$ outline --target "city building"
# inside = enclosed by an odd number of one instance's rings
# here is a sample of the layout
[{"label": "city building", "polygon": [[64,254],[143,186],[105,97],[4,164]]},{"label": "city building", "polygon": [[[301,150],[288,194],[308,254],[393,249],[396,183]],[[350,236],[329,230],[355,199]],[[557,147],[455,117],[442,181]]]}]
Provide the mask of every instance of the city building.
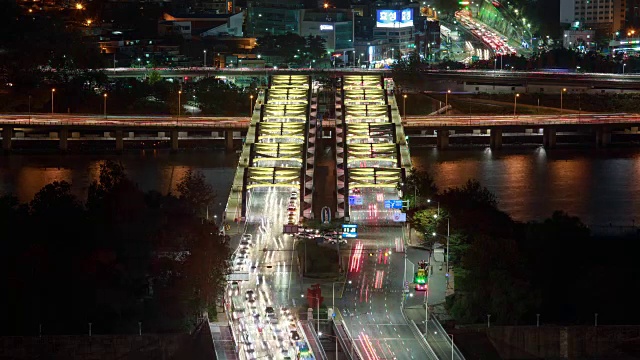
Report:
[{"label": "city building", "polygon": [[415,31],[414,26],[414,8],[404,8],[402,9],[380,9],[376,10],[376,25],[373,31],[373,39],[386,39],[391,47],[391,52],[387,57],[394,58],[405,55],[415,50],[414,35]]},{"label": "city building", "polygon": [[286,0],[260,0],[258,1],[249,1],[247,9],[246,30],[248,36],[257,37],[267,34],[276,35],[283,35],[287,33],[299,34],[302,16],[303,3]]},{"label": "city building", "polygon": [[223,33],[235,36],[242,36],[243,13],[233,14],[185,14],[175,15],[168,13],[163,13],[163,19],[158,24],[158,36],[164,36],[170,34],[180,34],[184,39],[189,39],[193,36],[200,36],[209,32],[210,34],[202,36],[212,36],[216,34]]},{"label": "city building", "polygon": [[565,30],[563,36],[563,47],[569,49],[575,49],[581,52],[586,52],[596,48],[595,37],[595,30]]},{"label": "city building", "polygon": [[611,35],[625,27],[626,0],[560,0],[560,22],[564,24],[571,24],[573,28],[580,29],[592,29],[597,31],[602,34]]},{"label": "city building", "polygon": [[344,63],[353,63],[354,57],[354,25],[353,18],[354,14],[351,10],[335,9],[309,9],[307,10],[302,10],[303,15],[299,35],[306,37],[309,36],[318,36],[325,39],[327,51],[334,56],[341,56]]}]

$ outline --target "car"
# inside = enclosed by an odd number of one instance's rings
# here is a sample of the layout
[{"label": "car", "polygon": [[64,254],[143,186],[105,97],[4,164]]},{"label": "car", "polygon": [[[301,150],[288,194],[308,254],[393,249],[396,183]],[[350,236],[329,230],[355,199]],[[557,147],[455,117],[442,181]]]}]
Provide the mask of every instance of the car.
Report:
[{"label": "car", "polygon": [[290,212],[295,212],[297,210],[295,206],[288,206],[287,210]]},{"label": "car", "polygon": [[245,240],[241,240],[240,245],[240,246],[245,248],[248,247],[251,243],[249,241]]},{"label": "car", "polygon": [[265,309],[265,313],[270,317],[274,317],[275,315],[275,311],[273,307],[271,306],[267,306]]},{"label": "car", "polygon": [[252,236],[253,235],[249,234],[246,233],[241,236],[241,240],[247,241],[247,242],[251,243],[252,241]]},{"label": "car", "polygon": [[292,191],[290,194],[290,198],[297,199],[298,197],[298,192],[296,191]]},{"label": "car", "polygon": [[245,298],[248,299],[254,298],[255,296],[255,294],[253,290],[247,290],[245,294]]},{"label": "car", "polygon": [[290,332],[290,336],[292,340],[296,341],[300,340],[300,336],[298,332],[297,333],[297,329],[296,331],[292,331]]}]

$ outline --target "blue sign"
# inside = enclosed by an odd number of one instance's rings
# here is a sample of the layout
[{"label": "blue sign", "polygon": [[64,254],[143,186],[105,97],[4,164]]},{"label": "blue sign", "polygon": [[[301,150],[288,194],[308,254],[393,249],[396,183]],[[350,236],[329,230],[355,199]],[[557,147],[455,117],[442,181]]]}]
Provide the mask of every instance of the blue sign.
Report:
[{"label": "blue sign", "polygon": [[388,209],[401,209],[403,208],[403,204],[402,200],[385,200],[384,203],[384,207]]},{"label": "blue sign", "polygon": [[409,8],[408,9],[396,10],[377,10],[376,17],[376,27],[381,28],[400,28],[413,26],[413,9]]},{"label": "blue sign", "polygon": [[349,205],[363,205],[363,200],[362,196],[358,195],[350,195],[349,198]]},{"label": "blue sign", "polygon": [[358,232],[357,233],[358,228],[358,224],[343,224],[342,227],[342,237],[345,238],[357,238]]}]

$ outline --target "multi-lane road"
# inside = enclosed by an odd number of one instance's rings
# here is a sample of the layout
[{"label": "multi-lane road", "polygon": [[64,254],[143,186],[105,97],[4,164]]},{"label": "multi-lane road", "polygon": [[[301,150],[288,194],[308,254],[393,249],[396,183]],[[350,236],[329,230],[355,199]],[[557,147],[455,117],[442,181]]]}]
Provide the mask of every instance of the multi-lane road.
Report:
[{"label": "multi-lane road", "polygon": [[[109,116],[106,120],[103,116],[93,115],[31,115],[0,115],[0,125],[25,126],[81,126],[101,128],[109,127],[150,128],[173,128],[177,126],[187,128],[195,128],[245,129],[249,127],[249,117],[184,117],[150,116]],[[640,114],[618,113],[611,114],[597,113],[585,113],[583,114],[546,115],[528,115],[506,116],[500,115],[490,116],[482,115],[460,116],[406,116],[403,120],[403,127],[408,128],[445,127],[467,127],[471,128],[501,126],[544,126],[630,124],[640,124]]]},{"label": "multi-lane road", "polygon": [[247,222],[238,248],[233,257],[233,272],[238,273],[248,273],[248,279],[230,284],[227,297],[230,301],[229,313],[233,319],[233,327],[234,333],[239,342],[239,350],[246,359],[294,359],[300,354],[302,358],[311,358],[305,355],[304,336],[296,321],[298,317],[294,310],[300,303],[300,290],[299,274],[293,251],[294,241],[292,237],[282,233],[283,225],[287,219],[287,209],[291,193],[285,190],[273,188],[251,190],[248,201]]}]

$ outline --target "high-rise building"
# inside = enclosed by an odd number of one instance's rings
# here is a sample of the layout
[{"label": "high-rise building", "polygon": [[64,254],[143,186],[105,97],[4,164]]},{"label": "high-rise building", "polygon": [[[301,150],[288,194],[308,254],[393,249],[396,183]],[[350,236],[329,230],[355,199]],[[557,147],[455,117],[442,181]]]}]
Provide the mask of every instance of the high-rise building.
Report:
[{"label": "high-rise building", "polygon": [[624,28],[625,26],[626,0],[560,0],[560,23],[572,24],[573,28],[582,29],[593,29],[600,33],[609,35]]}]

